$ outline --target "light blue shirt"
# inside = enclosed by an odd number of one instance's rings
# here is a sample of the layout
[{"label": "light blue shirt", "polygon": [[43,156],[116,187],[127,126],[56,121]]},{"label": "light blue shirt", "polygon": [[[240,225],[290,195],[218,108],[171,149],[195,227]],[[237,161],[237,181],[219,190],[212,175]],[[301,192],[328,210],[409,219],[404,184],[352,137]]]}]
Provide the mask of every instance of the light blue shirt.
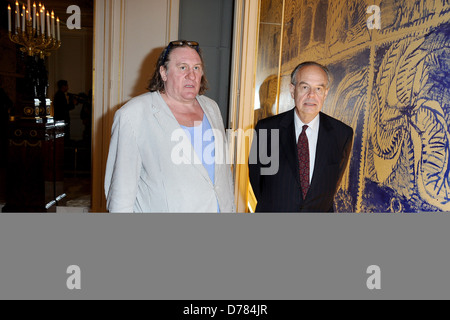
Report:
[{"label": "light blue shirt", "polygon": [[[215,140],[212,128],[205,114],[204,115],[201,124],[196,126],[191,127],[181,126],[187,135],[190,139],[193,147],[197,155],[202,162],[203,165],[207,171],[210,178],[214,186],[215,183]],[[218,205],[218,213],[219,211],[219,207]]]}]

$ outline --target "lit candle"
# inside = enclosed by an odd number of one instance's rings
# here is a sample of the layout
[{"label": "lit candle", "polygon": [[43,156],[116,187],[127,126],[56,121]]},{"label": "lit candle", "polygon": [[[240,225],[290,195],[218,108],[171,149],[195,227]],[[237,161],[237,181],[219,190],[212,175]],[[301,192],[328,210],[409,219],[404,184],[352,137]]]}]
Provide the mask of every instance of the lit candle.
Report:
[{"label": "lit candle", "polygon": [[22,31],[26,32],[25,31],[25,5],[23,5],[22,16]]},{"label": "lit candle", "polygon": [[57,40],[60,41],[60,21],[58,16],[57,21]]},{"label": "lit candle", "polygon": [[20,15],[19,4],[16,0],[16,23],[15,21],[16,28],[16,32],[17,34],[17,30],[20,26]]},{"label": "lit candle", "polygon": [[41,34],[44,35],[45,33],[45,13],[44,8],[41,8],[40,12],[41,24]]},{"label": "lit candle", "polygon": [[46,25],[47,29],[47,35],[49,39],[51,37],[50,22],[50,15],[48,11],[47,12],[47,27]]},{"label": "lit candle", "polygon": [[8,31],[11,32],[11,8],[9,4],[8,7]]},{"label": "lit candle", "polygon": [[36,12],[36,27],[37,35],[41,34],[40,33],[40,17],[38,12]]},{"label": "lit candle", "polygon": [[51,16],[51,24],[52,28],[51,30],[52,38],[56,38],[55,27],[55,20],[54,11],[52,11]]},{"label": "lit candle", "polygon": [[30,0],[27,0],[27,7],[28,11],[26,12],[28,12],[27,19],[30,20],[31,20],[31,15],[30,17],[31,11]]},{"label": "lit candle", "polygon": [[36,5],[37,4],[33,3],[33,29],[36,29]]}]

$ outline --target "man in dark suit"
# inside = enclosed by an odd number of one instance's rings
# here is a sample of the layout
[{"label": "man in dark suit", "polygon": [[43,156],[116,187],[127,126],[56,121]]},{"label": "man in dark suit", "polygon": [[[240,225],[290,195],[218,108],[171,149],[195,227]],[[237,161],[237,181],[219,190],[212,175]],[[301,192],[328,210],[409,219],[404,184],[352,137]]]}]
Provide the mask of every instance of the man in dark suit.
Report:
[{"label": "man in dark suit", "polygon": [[257,202],[256,212],[334,212],[333,201],[343,175],[348,163],[352,146],[353,136],[353,129],[340,121],[321,112],[330,87],[330,76],[327,68],[315,62],[305,62],[296,67],[291,76],[290,93],[295,102],[295,108],[290,111],[268,118],[259,121],[256,127],[256,134],[253,140],[249,163],[249,170],[250,180]]}]

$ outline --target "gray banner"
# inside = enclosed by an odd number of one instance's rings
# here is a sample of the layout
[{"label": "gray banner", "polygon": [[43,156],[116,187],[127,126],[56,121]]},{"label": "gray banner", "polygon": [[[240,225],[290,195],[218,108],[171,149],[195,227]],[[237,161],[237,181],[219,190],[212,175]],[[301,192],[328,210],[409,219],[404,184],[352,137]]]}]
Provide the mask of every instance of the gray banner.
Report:
[{"label": "gray banner", "polygon": [[[450,299],[450,234],[448,230],[450,219],[449,214],[400,214],[396,215],[358,214],[161,214],[137,215],[98,214],[0,214],[0,299],[188,299],[229,300],[318,299]],[[369,290],[379,285],[381,289]]]}]

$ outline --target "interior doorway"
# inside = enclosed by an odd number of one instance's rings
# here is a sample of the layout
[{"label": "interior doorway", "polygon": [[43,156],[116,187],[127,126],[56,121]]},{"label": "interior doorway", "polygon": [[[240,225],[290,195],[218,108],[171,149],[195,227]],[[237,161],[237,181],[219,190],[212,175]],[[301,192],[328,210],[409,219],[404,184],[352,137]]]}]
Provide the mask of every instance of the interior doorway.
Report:
[{"label": "interior doorway", "polygon": [[[45,68],[48,74],[40,79],[48,79],[48,88],[45,96],[54,102],[54,97],[57,91],[57,84],[59,80],[66,80],[69,84],[66,98],[72,98],[74,102],[73,107],[70,111],[71,124],[69,132],[70,136],[65,144],[64,161],[64,188],[65,198],[58,197],[57,201],[58,205],[90,207],[91,197],[91,128],[90,89],[92,89],[93,55],[93,24],[94,2],[90,0],[59,0],[29,1],[1,0],[0,21],[0,76],[1,116],[0,163],[0,210],[8,200],[6,194],[11,186],[6,185],[7,171],[10,167],[7,160],[10,131],[10,123],[24,116],[17,112],[20,108],[20,96],[27,90],[26,81],[27,73],[24,68],[28,55],[20,51],[21,46],[15,44],[9,39],[8,30],[12,26],[6,22],[11,20],[8,14],[7,7],[15,8],[19,6],[24,7],[35,2],[35,8],[42,4],[49,13],[54,13],[55,20],[51,17],[53,38],[57,38],[55,24],[58,17],[58,35],[61,41],[60,49],[50,51],[50,56],[44,56]],[[23,175],[17,175],[17,185],[27,185],[29,176]],[[51,193],[46,180],[43,191],[46,195]],[[48,203],[53,211],[55,201]],[[42,169],[46,172],[44,177],[51,179],[46,170]],[[23,196],[25,203],[29,195]],[[49,113],[54,116],[54,110]],[[23,182],[21,176],[26,176]],[[36,144],[36,151],[40,144]],[[17,21],[14,16],[13,22]]]},{"label": "interior doorway", "polygon": [[[66,94],[71,109],[69,113],[70,119],[70,125],[66,133],[64,152],[64,191],[66,195],[65,207],[57,207],[57,212],[66,211],[75,212],[88,212],[91,206],[91,189],[92,182],[91,173],[92,153],[91,149],[92,143],[92,98],[93,76],[93,26],[94,2],[86,0],[77,1],[63,0],[45,0],[45,6],[55,11],[55,15],[60,17],[61,23],[61,47],[50,56],[47,61],[49,84],[48,97],[55,103],[55,95],[58,91],[58,81],[65,80],[68,84],[68,90]],[[75,25],[79,20],[79,26]]]}]

